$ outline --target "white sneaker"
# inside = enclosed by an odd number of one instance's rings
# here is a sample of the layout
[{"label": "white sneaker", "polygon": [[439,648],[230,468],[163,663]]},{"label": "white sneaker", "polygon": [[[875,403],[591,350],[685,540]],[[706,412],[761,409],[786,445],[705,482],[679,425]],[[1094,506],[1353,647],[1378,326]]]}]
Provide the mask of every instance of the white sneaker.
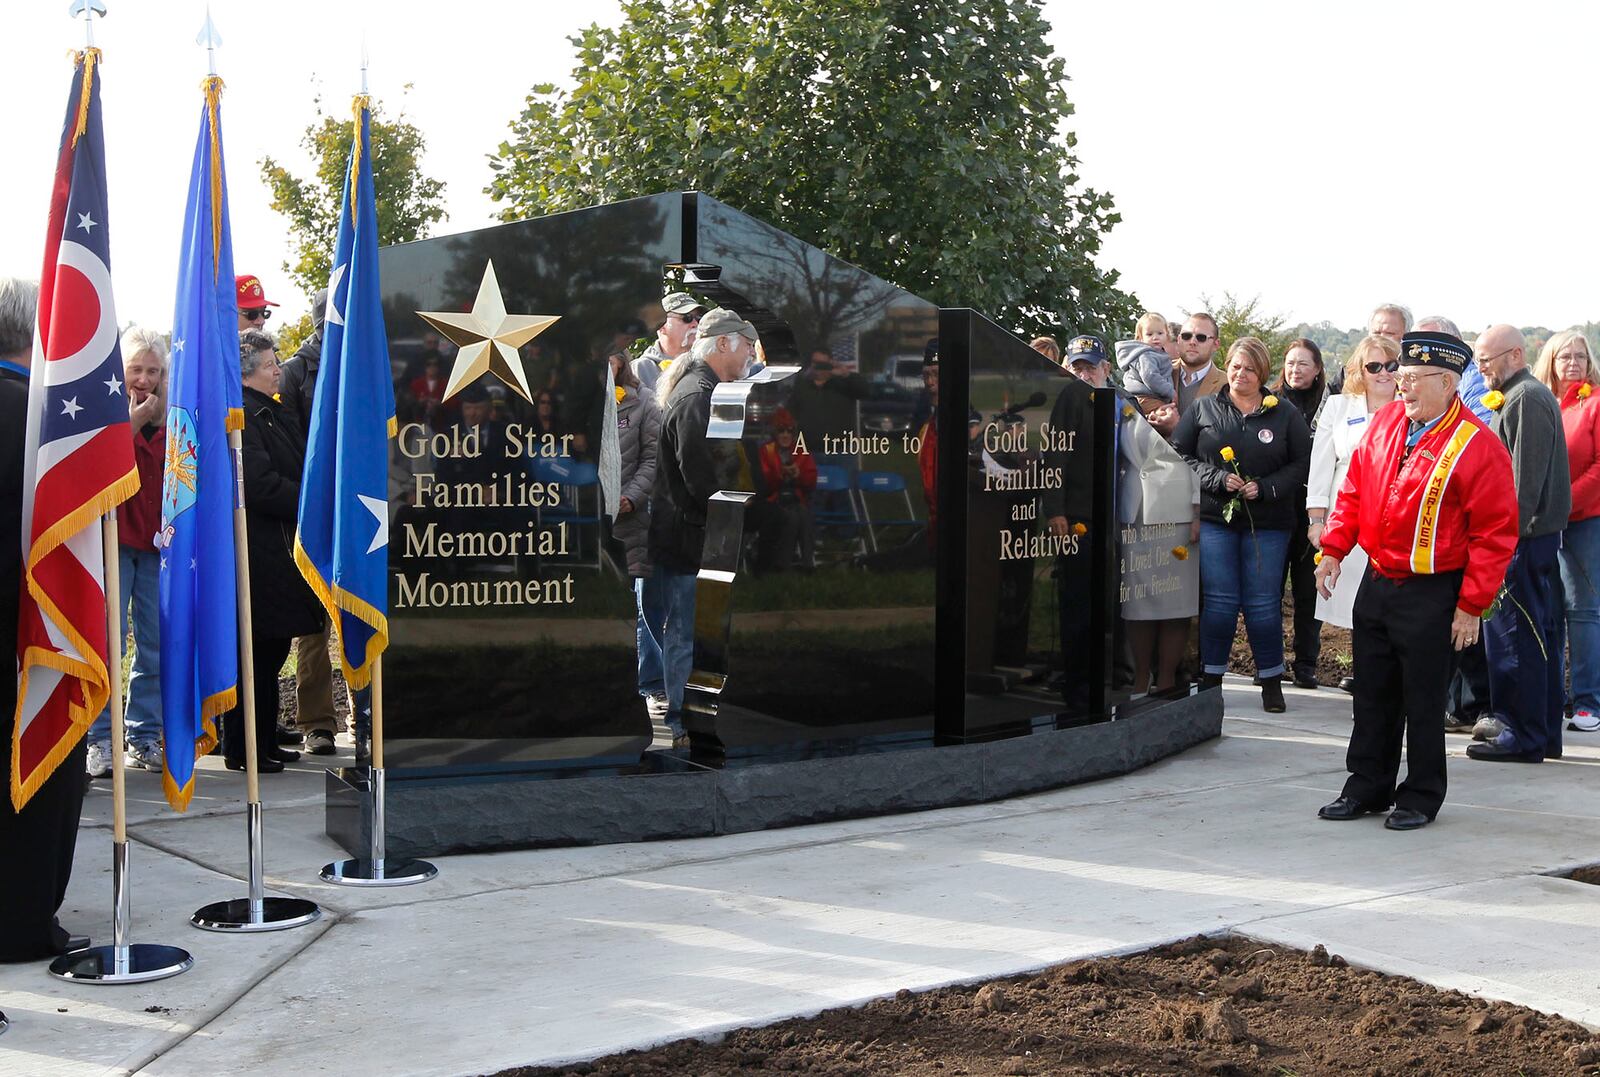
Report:
[{"label": "white sneaker", "polygon": [[1600,731],[1600,715],[1584,710],[1576,710],[1567,726],[1570,731],[1587,732],[1593,732]]},{"label": "white sneaker", "polygon": [[654,694],[645,697],[647,712],[653,722],[664,722],[668,709],[668,700],[665,694]]},{"label": "white sneaker", "polygon": [[126,749],[126,764],[130,767],[140,767],[147,771],[160,773],[164,767],[164,757],[161,745],[157,741],[142,744],[130,743]]},{"label": "white sneaker", "polygon": [[1493,742],[1506,728],[1505,724],[1499,719],[1491,715],[1486,715],[1478,720],[1473,729],[1472,738],[1478,741],[1486,741]]},{"label": "white sneaker", "polygon": [[85,769],[87,774],[90,778],[108,778],[111,773],[111,750],[108,742],[91,742],[87,749]]}]

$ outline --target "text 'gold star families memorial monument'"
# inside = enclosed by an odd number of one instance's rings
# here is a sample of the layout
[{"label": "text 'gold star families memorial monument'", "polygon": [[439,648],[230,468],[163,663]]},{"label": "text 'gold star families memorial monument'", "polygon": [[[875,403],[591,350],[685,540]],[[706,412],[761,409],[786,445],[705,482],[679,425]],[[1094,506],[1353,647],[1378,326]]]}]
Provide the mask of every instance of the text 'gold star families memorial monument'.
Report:
[{"label": "text 'gold star families memorial monument'", "polygon": [[447,400],[485,373],[492,373],[531,403],[531,394],[517,349],[559,320],[559,316],[513,315],[507,313],[491,260],[487,265],[471,312],[415,312],[459,348],[443,397]]}]

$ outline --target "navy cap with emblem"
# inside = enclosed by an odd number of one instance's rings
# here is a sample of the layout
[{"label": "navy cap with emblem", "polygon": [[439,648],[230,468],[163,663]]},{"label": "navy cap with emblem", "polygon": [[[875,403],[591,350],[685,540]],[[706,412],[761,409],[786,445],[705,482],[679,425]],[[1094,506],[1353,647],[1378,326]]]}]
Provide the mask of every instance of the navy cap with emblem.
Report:
[{"label": "navy cap with emblem", "polygon": [[1460,375],[1472,360],[1471,348],[1457,337],[1447,333],[1430,331],[1406,333],[1402,338],[1400,362],[1401,366],[1423,366],[1441,369]]},{"label": "navy cap with emblem", "polygon": [[1067,362],[1072,363],[1098,363],[1107,361],[1107,354],[1104,342],[1100,337],[1092,334],[1084,334],[1072,337],[1067,346]]}]

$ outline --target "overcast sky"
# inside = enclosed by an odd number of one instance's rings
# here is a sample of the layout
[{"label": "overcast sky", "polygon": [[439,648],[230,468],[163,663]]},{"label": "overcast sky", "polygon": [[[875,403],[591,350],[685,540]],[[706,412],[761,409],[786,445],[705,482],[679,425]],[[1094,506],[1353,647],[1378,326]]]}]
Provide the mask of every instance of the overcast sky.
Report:
[{"label": "overcast sky", "polygon": [[[1600,316],[1593,261],[1600,232],[1592,119],[1597,94],[1587,50],[1600,40],[1600,5],[1530,0],[1515,5],[1402,3],[1353,0],[1338,4],[1047,1],[1054,45],[1067,60],[1084,181],[1114,195],[1122,217],[1101,256],[1148,305],[1171,315],[1197,306],[1201,294],[1259,296],[1266,312],[1353,327],[1382,300],[1452,316],[1468,330],[1495,320],[1560,327]],[[327,110],[343,110],[359,84],[361,25],[365,20],[372,90],[392,113],[402,108],[429,139],[424,169],[447,182],[448,233],[492,223],[485,155],[499,144],[531,83],[566,80],[574,51],[565,38],[582,26],[619,18],[614,0],[344,3],[277,0],[271,5],[213,0],[218,27],[236,268],[258,274],[288,315],[305,309],[281,268],[289,249],[256,164],[265,153],[308,172],[297,143],[320,89]],[[119,321],[170,323],[183,199],[197,125],[205,52],[193,43],[206,5],[188,0],[107,0],[111,16],[96,28],[102,49],[114,276]],[[66,0],[6,0],[0,22],[8,47],[0,82],[7,108],[7,164],[0,172],[0,275],[38,276],[48,191],[71,71],[66,55],[83,34],[65,15]]]}]

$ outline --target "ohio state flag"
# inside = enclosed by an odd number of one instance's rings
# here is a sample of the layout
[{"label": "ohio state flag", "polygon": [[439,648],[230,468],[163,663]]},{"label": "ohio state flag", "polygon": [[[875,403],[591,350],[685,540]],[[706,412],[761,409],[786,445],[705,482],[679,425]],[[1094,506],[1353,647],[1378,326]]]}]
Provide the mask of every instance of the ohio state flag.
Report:
[{"label": "ohio state flag", "polygon": [[138,489],[110,274],[104,154],[99,97],[98,50],[79,52],[60,145],[50,208],[29,391],[23,503],[24,573],[18,636],[19,684],[10,783],[12,804],[19,810],[79,742],[109,697],[107,617],[101,518]]}]

